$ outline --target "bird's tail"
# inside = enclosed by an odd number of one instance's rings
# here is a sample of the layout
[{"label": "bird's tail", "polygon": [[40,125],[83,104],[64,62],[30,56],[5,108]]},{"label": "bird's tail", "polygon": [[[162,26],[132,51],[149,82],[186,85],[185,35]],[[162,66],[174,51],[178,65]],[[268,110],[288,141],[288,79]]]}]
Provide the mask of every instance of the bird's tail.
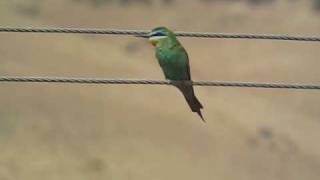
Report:
[{"label": "bird's tail", "polygon": [[199,101],[195,95],[191,96],[185,96],[186,101],[187,99],[188,104],[193,112],[195,112],[201,117],[202,121],[204,121],[205,123],[205,121],[202,115],[201,110],[203,107],[201,103]]},{"label": "bird's tail", "polygon": [[199,100],[197,98],[194,93],[193,87],[191,86],[187,86],[183,87],[178,87],[183,94],[186,100],[192,111],[197,113],[201,118],[204,123],[205,121],[202,115],[201,110],[203,107]]}]

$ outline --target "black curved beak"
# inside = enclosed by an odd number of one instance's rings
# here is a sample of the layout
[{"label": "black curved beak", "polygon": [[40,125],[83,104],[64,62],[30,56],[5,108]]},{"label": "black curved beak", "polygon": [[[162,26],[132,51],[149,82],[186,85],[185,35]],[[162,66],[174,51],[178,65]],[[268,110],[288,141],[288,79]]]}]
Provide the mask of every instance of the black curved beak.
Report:
[{"label": "black curved beak", "polygon": [[135,37],[144,38],[149,38],[150,37],[149,34],[145,34],[143,35],[134,35]]}]

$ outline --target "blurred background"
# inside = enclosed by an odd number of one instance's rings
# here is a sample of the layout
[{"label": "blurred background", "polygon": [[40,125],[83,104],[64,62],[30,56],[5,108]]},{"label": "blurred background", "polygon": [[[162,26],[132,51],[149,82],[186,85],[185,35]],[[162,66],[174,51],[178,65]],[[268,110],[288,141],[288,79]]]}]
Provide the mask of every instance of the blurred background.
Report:
[{"label": "blurred background", "polygon": [[[208,87],[195,87],[197,96],[205,107],[203,113],[207,123],[203,123],[197,115],[191,112],[181,94],[173,87],[163,86],[47,84],[9,83],[0,83],[0,180],[23,180],[57,179],[75,180],[102,179],[147,180],[173,179],[268,180],[315,180],[320,178],[320,127],[319,92],[315,91]],[[0,0],[0,26],[25,27],[67,27],[136,29],[149,30],[157,26],[166,26],[174,30],[245,33],[267,33],[301,35],[318,35],[320,31],[320,0],[158,0]],[[0,33],[0,75],[96,77],[101,78],[129,78],[164,79],[162,72],[154,56],[154,49],[146,40],[127,36],[58,34],[44,34]],[[320,83],[320,48],[318,43],[250,40],[179,38],[189,53],[193,80],[218,80],[297,83]]]}]

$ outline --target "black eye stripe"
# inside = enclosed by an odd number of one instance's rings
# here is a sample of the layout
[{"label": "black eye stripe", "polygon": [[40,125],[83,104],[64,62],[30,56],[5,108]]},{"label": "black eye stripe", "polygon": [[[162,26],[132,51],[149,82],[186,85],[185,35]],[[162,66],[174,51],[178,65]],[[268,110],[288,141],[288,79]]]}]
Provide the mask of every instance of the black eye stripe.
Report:
[{"label": "black eye stripe", "polygon": [[152,35],[154,36],[166,36],[164,33],[160,32],[156,32],[156,33]]}]

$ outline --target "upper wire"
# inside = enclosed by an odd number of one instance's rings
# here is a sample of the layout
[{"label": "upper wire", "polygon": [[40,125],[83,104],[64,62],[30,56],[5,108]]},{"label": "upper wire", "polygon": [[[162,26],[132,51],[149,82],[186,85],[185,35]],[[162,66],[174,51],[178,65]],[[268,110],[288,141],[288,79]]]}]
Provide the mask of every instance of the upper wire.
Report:
[{"label": "upper wire", "polygon": [[[148,38],[147,34],[151,31],[143,30],[138,30],[116,29],[100,29],[78,28],[42,28],[26,27],[22,28],[16,27],[0,27],[0,32],[4,32],[37,33],[66,33],[89,34],[98,34],[121,35],[131,35],[144,38]],[[185,37],[208,38],[215,38],[238,39],[250,39],[271,40],[294,41],[307,41],[320,42],[320,36],[285,35],[263,34],[259,34],[225,33],[203,32],[191,32],[177,31],[174,33],[178,36]]]}]

